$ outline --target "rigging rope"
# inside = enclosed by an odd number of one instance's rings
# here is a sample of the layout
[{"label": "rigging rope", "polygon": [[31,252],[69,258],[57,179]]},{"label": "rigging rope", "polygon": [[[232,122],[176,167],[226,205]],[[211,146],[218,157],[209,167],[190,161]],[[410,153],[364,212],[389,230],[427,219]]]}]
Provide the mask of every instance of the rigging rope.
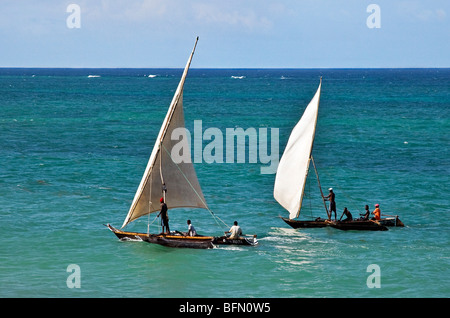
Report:
[{"label": "rigging rope", "polygon": [[[311,189],[311,182],[309,177],[308,182],[308,196],[310,215],[311,219],[315,218],[313,217],[312,206]],[[308,173],[309,175],[309,170]]]},{"label": "rigging rope", "polygon": [[[356,207],[355,202],[351,197],[347,196],[345,192],[341,190],[340,193],[344,198],[345,199],[350,202],[351,205],[352,205],[352,209],[356,210],[359,213],[361,213],[361,210],[358,208],[353,208],[355,205]],[[345,188],[341,186],[340,185],[336,180],[333,180],[333,182],[336,186],[336,188],[343,189]],[[326,172],[322,173],[326,175],[329,177],[329,174]],[[349,206],[351,206],[350,205],[346,205]]]},{"label": "rigging rope", "polygon": [[[148,219],[147,234],[150,234],[150,218],[152,202],[152,189],[153,177],[153,173],[150,173],[150,178],[149,195],[149,208]],[[157,218],[156,216],[155,220]],[[152,224],[154,222],[153,220]]]}]

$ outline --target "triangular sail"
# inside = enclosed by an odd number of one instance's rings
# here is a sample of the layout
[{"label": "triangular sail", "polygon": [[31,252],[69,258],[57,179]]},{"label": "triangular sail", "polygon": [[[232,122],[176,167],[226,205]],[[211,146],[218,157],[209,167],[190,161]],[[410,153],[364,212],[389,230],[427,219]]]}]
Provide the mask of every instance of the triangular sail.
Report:
[{"label": "triangular sail", "polygon": [[134,220],[140,217],[160,210],[160,204],[159,200],[163,195],[163,182],[168,190],[165,195],[167,205],[169,209],[178,207],[207,208],[206,202],[202,193],[192,161],[187,163],[183,162],[176,164],[171,157],[171,151],[173,146],[181,140],[188,140],[184,129],[179,131],[185,134],[181,136],[177,133],[178,140],[171,140],[172,131],[177,128],[185,128],[183,108],[183,87],[198,39],[197,37],[192,53],[189,58],[180,81],[158,135],[145,171],[138,188],[131,206],[122,226],[122,228]]},{"label": "triangular sail", "polygon": [[292,219],[299,217],[303,197],[304,189],[309,168],[311,154],[313,145],[318,114],[321,86],[321,80],[319,86],[313,98],[305,110],[300,120],[293,129],[290,136],[284,152],[280,160],[277,170],[274,188],[274,197],[285,209],[289,211],[289,218]]}]

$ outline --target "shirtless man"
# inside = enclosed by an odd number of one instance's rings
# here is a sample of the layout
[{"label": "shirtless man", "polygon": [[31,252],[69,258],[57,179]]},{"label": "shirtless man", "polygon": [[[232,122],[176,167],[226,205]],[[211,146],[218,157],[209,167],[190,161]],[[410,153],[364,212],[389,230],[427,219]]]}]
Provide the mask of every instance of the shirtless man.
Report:
[{"label": "shirtless man", "polygon": [[341,216],[339,221],[341,221],[342,218],[345,214],[346,218],[341,222],[348,222],[353,220],[352,215],[349,210],[345,207],[342,215]]},{"label": "shirtless man", "polygon": [[330,219],[331,217],[331,212],[335,211],[334,212],[335,218],[335,222],[337,217],[336,214],[336,210],[335,195],[332,188],[329,188],[329,192],[330,192],[328,196],[324,197],[324,199],[330,201],[329,211],[330,215]]}]

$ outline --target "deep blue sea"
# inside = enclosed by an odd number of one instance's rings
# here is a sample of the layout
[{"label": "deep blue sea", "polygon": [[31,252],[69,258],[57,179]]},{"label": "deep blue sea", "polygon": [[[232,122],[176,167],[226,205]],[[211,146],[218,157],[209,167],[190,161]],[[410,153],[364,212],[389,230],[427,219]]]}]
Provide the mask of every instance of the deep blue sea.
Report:
[{"label": "deep blue sea", "polygon": [[[339,217],[346,206],[355,217],[368,205],[380,204],[382,213],[399,215],[407,227],[381,232],[342,231],[330,228],[292,229],[279,218],[288,214],[273,198],[274,174],[261,174],[262,162],[226,163],[194,163],[209,208],[229,226],[237,219],[245,233],[258,235],[259,245],[255,247],[221,247],[208,250],[176,249],[140,242],[120,242],[103,224],[122,225],[142,176],[161,125],[182,73],[182,69],[0,69],[0,225],[2,240],[0,247],[0,297],[239,297],[296,298],[319,297],[450,297],[449,143],[450,117],[450,69],[190,69],[184,89],[184,110],[187,128],[193,131],[195,120],[202,120],[202,129],[217,128],[225,134],[226,128],[278,128],[279,157],[283,151],[290,133],[317,89],[321,75],[323,79],[319,116],[313,153],[323,189],[334,187]],[[190,218],[200,234],[219,235],[228,228],[218,226],[208,211],[200,209],[169,210],[171,229],[186,231],[186,219]],[[326,216],[313,172],[309,177],[301,218]],[[146,232],[149,219],[152,233],[160,230],[153,214],[132,222],[126,229]],[[370,284],[375,273],[379,274],[376,287]],[[211,141],[203,140],[203,148]]]}]

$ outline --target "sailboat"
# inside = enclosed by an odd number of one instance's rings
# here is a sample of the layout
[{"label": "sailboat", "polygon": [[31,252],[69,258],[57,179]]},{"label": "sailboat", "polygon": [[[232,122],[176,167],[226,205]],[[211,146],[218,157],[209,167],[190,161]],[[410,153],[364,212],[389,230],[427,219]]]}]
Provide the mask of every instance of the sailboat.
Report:
[{"label": "sailboat", "polygon": [[[311,161],[313,162],[312,152],[318,115],[322,78],[321,78],[317,91],[305,110],[301,118],[292,131],[285,149],[280,161],[277,169],[274,187],[274,197],[279,204],[289,212],[289,218],[281,217],[285,222],[294,228],[300,228],[323,227],[327,226],[326,219],[318,218],[314,220],[300,220],[296,219],[300,216],[305,187]],[[319,188],[322,194],[319,178]],[[328,216],[328,211],[325,203],[325,208]]]},{"label": "sailboat", "polygon": [[[331,221],[331,214],[328,210],[320,183],[320,180],[312,154],[315,132],[317,123],[322,81],[321,77],[319,86],[314,96],[306,108],[301,118],[292,131],[285,149],[280,161],[277,169],[274,187],[274,197],[280,205],[284,207],[289,213],[289,218],[281,217],[287,224],[294,228],[314,228],[330,226],[342,230],[365,230],[380,231],[387,230],[387,226],[403,226],[397,215],[394,220],[386,219],[382,221],[366,220],[355,220],[347,222],[343,221]],[[318,218],[311,220],[298,220],[301,211],[305,187],[311,161],[314,168],[323,202],[328,219]]]},{"label": "sailboat", "polygon": [[[176,208],[199,208],[208,210],[214,218],[218,218],[208,207],[198,180],[192,161],[175,163],[171,155],[172,147],[178,142],[171,139],[172,132],[178,128],[184,128],[183,95],[184,84],[195,50],[198,41],[197,37],[193,48],[160,130],[142,178],[131,205],[121,228],[117,229],[110,224],[106,225],[120,240],[141,240],[152,243],[173,247],[204,248],[210,248],[217,244],[257,245],[256,234],[249,238],[241,236],[237,239],[231,239],[225,236],[218,237],[197,235],[192,237],[178,231],[168,233],[150,234],[148,226],[147,233],[129,232],[121,230],[131,222],[143,216],[160,211],[160,197],[166,202],[168,210]],[[186,129],[179,129],[182,135],[183,140],[187,140]]]}]

